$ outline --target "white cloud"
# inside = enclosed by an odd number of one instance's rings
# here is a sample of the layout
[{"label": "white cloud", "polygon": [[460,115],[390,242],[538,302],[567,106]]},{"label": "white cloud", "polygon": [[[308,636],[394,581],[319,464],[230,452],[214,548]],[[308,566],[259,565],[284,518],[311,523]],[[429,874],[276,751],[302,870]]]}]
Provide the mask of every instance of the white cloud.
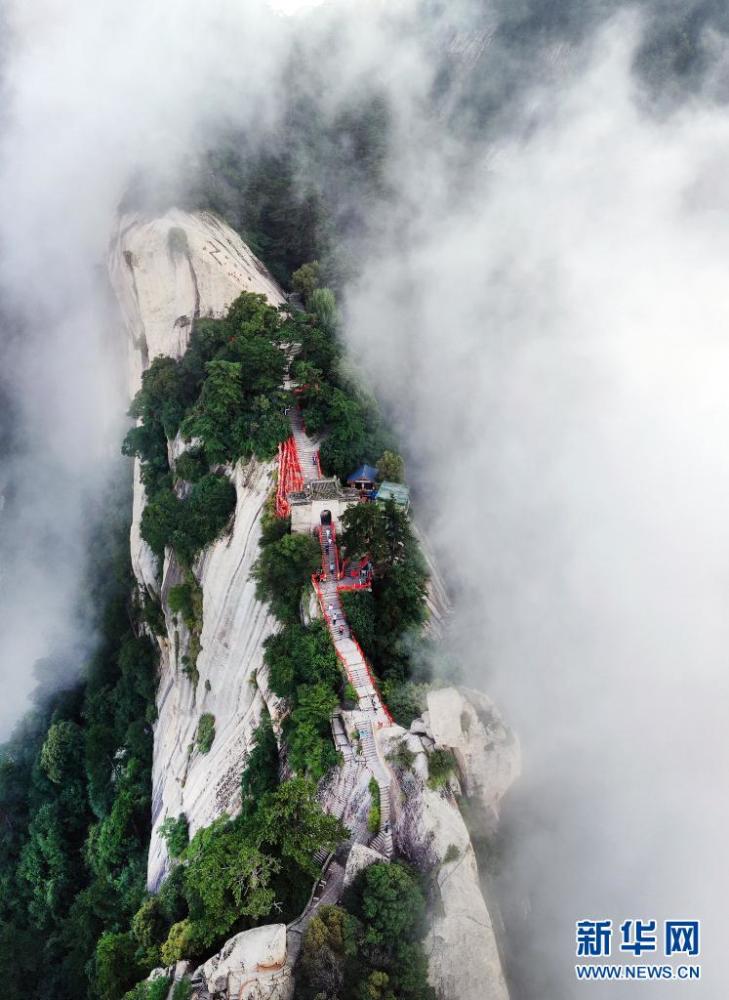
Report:
[{"label": "white cloud", "polygon": [[[0,286],[4,315],[13,318],[6,331],[4,361],[17,404],[23,456],[2,471],[17,496],[3,511],[4,534],[0,580],[0,615],[7,624],[0,632],[0,680],[6,695],[0,708],[0,733],[15,720],[34,684],[31,667],[37,658],[54,654],[78,672],[91,638],[89,622],[77,618],[82,569],[86,555],[87,504],[122,460],[118,452],[126,406],[119,369],[123,361],[123,345],[105,274],[105,256],[117,206],[133,176],[172,188],[213,129],[232,121],[248,128],[251,136],[274,119],[281,104],[277,84],[289,41],[288,24],[271,14],[263,0],[221,0],[203,5],[186,0],[174,6],[131,0],[70,4],[41,0],[31,6],[17,1],[6,4],[7,43],[3,73],[5,105],[0,139]],[[10,326],[20,325],[23,336],[11,339]]]},{"label": "white cloud", "polygon": [[[698,101],[660,120],[645,113],[644,95],[631,71],[639,26],[622,18],[594,41],[588,65],[540,90],[530,108],[530,129],[502,142],[464,175],[452,168],[439,133],[409,128],[391,171],[409,213],[381,231],[380,253],[371,258],[348,302],[349,336],[406,432],[421,505],[460,599],[453,639],[468,677],[490,692],[519,731],[525,751],[525,777],[514,813],[509,893],[527,898],[534,912],[515,962],[530,999],[571,995],[574,921],[583,917],[670,917],[677,912],[705,919],[706,957],[701,996],[723,996],[716,957],[725,929],[723,831],[729,818],[723,788],[729,759],[722,721],[729,694],[729,550],[727,437],[729,430],[729,306],[725,275],[727,181],[719,166],[729,154],[729,115],[725,108]],[[658,988],[639,984],[643,995],[660,995]]]}]

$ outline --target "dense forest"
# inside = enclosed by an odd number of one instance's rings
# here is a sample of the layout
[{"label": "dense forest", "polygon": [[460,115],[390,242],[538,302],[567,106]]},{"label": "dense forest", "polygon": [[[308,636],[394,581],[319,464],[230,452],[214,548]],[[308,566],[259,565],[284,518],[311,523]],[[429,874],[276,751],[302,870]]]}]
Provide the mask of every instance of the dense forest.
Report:
[{"label": "dense forest", "polygon": [[134,601],[126,537],[117,539],[113,590],[104,607],[99,648],[78,685],[57,693],[37,692],[37,707],[22,721],[0,756],[0,939],[8,996],[72,996],[89,983],[89,995],[105,996],[106,971],[95,953],[103,934],[126,928],[144,896],[151,809],[152,724],[155,712],[156,658],[153,643],[139,630],[139,610]]}]

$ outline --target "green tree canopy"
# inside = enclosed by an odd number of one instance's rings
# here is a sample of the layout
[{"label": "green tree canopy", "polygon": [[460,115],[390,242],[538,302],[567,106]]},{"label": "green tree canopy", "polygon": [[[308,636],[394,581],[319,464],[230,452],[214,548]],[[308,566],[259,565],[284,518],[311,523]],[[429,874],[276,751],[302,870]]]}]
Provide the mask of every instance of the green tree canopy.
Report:
[{"label": "green tree canopy", "polygon": [[279,757],[276,739],[269,714],[265,712],[254,734],[254,745],[247,760],[241,781],[241,793],[244,812],[253,812],[264,795],[275,788],[278,783]]},{"label": "green tree canopy", "polygon": [[345,595],[345,607],[352,616],[350,626],[380,675],[404,681],[409,674],[412,645],[408,636],[426,620],[427,569],[406,513],[389,500],[386,504],[360,504],[347,509],[342,518],[344,529],[340,539],[348,556],[357,558],[368,554],[372,559],[375,571],[371,595]]},{"label": "green tree canopy", "polygon": [[308,304],[312,312],[315,314],[320,325],[325,331],[332,333],[336,330],[338,323],[338,312],[334,293],[329,289],[320,287],[313,290],[309,297]]},{"label": "green tree canopy", "polygon": [[186,892],[190,905],[191,919],[202,942],[209,945],[229,930],[241,915],[257,918],[262,918],[270,913],[276,898],[270,884],[272,876],[280,869],[280,861],[258,848],[248,835],[245,825],[241,822],[230,822],[224,818],[197,833],[184,853],[187,863],[185,876]]},{"label": "green tree canopy", "polygon": [[389,450],[385,450],[378,461],[377,464],[378,477],[380,481],[387,481],[401,483],[405,483],[405,467],[403,458],[398,454]]},{"label": "green tree canopy", "polygon": [[320,286],[321,270],[319,261],[311,261],[303,265],[294,272],[291,277],[291,282],[294,289],[302,295],[305,305],[309,305],[313,292]]},{"label": "green tree canopy", "polygon": [[377,863],[365,869],[361,894],[361,916],[366,924],[365,939],[369,945],[380,947],[393,947],[397,942],[417,940],[423,932],[425,924],[425,900],[416,877],[404,865]]},{"label": "green tree canopy", "polygon": [[212,464],[223,464],[234,450],[232,427],[242,408],[242,367],[240,363],[219,359],[206,363],[206,376],[198,403],[183,425],[183,434],[187,439],[198,438],[202,441],[208,462]]},{"label": "green tree canopy", "polygon": [[373,503],[362,503],[347,507],[342,516],[343,531],[339,540],[350,558],[357,559],[369,556],[377,567],[383,567],[388,560],[389,552],[386,535],[384,511],[380,505]]},{"label": "green tree canopy", "polygon": [[187,819],[184,813],[180,813],[177,818],[171,817],[167,817],[160,826],[159,832],[167,844],[169,855],[173,858],[179,858],[185,850],[189,842],[188,823]]},{"label": "green tree canopy", "polygon": [[281,784],[279,788],[265,796],[256,820],[255,830],[260,843],[279,852],[284,860],[292,862],[313,876],[317,874],[318,867],[314,859],[315,852],[321,849],[331,851],[345,838],[348,832],[339,819],[324,812],[315,797],[316,787],[313,782],[303,778],[295,778]]},{"label": "green tree canopy", "polygon": [[142,385],[130,408],[130,415],[142,419],[145,424],[159,425],[168,439],[174,437],[178,430],[189,394],[189,390],[184,371],[179,361],[168,356],[155,357],[147,369],[142,375]]},{"label": "green tree canopy", "polygon": [[96,947],[95,963],[96,981],[105,1000],[119,1000],[142,975],[143,971],[136,961],[137,945],[131,933],[117,933],[105,932],[100,938]]},{"label": "green tree canopy", "polygon": [[314,1000],[318,997],[337,997],[345,995],[345,980],[348,970],[347,966],[356,956],[361,932],[357,921],[340,906],[322,906],[310,921],[304,935],[297,973],[297,991],[301,990],[302,1000]]},{"label": "green tree canopy", "polygon": [[253,569],[258,599],[268,602],[275,615],[283,622],[297,620],[303,588],[309,586],[311,576],[321,566],[321,553],[319,543],[311,536],[300,534],[287,534],[271,544],[264,547]]},{"label": "green tree canopy", "polygon": [[200,717],[196,731],[195,746],[200,753],[207,754],[211,748],[215,738],[215,717],[210,713],[203,713]]},{"label": "green tree canopy", "polygon": [[66,774],[77,769],[79,757],[83,752],[83,734],[79,726],[70,720],[62,720],[50,726],[40,754],[40,763],[41,767],[51,781],[57,784],[61,782]]}]

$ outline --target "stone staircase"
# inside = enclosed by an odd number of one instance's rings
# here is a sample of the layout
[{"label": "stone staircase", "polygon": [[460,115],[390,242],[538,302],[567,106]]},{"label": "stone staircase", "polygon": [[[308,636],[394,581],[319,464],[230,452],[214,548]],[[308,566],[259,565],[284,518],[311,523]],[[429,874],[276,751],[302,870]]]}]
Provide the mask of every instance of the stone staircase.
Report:
[{"label": "stone staircase", "polygon": [[[391,720],[376,688],[368,665],[351,632],[342,604],[336,578],[332,579],[328,566],[333,561],[338,569],[339,557],[335,528],[330,525],[328,529],[319,529],[319,539],[322,550],[322,575],[316,585],[319,603],[336,651],[349,681],[357,692],[357,708],[353,720],[358,731],[362,752],[360,756],[350,739],[341,716],[336,712],[331,721],[334,744],[342,756],[345,788],[340,791],[345,800],[353,792],[362,775],[362,765],[374,778],[380,790],[380,829],[373,839],[367,827],[366,814],[351,828],[351,842],[367,843],[387,858],[393,857],[394,848],[391,830],[391,776],[380,756],[375,737],[376,727],[390,724]],[[314,857],[325,869],[309,904],[299,920],[290,925],[290,930],[299,943],[304,927],[317,907],[325,900],[336,902],[343,883],[343,868],[320,851]],[[304,481],[317,478],[320,474],[317,448],[306,432],[300,409],[296,406],[291,409],[291,426]]]},{"label": "stone staircase", "polygon": [[306,928],[320,906],[337,904],[343,890],[345,869],[332,855],[328,855],[324,851],[325,857],[329,859],[327,867],[322,873],[314,888],[309,902],[300,916],[290,923],[287,928],[287,962],[292,968],[295,963],[300,950]]},{"label": "stone staircase", "polygon": [[360,722],[359,734],[366,763],[378,785],[380,794],[380,830],[372,841],[369,846],[388,858],[392,858],[394,851],[394,845],[390,827],[391,811],[391,779],[380,757],[371,721],[366,719]]},{"label": "stone staircase", "polygon": [[323,867],[329,856],[329,852],[328,852],[323,848],[318,849],[314,855],[314,859],[316,863]]},{"label": "stone staircase", "polygon": [[336,714],[332,717],[331,724],[334,744],[336,748],[342,755],[345,765],[353,761],[356,755],[347,736],[343,721],[340,715]]},{"label": "stone staircase", "polygon": [[[336,582],[328,581],[320,585],[320,601],[323,613],[335,647],[345,668],[348,679],[357,693],[358,709],[354,716],[365,764],[377,782],[380,792],[380,807],[381,823],[379,832],[370,846],[389,858],[393,857],[394,845],[390,828],[391,808],[391,777],[380,756],[377,746],[374,727],[388,722],[387,717],[365,661],[359,648],[352,638],[337,589]],[[340,717],[336,715],[332,717],[332,729],[335,745],[342,754],[345,762],[351,762],[356,756]]]},{"label": "stone staircase", "polygon": [[321,475],[318,459],[318,448],[305,432],[303,417],[298,406],[293,406],[290,414],[292,429],[304,481],[319,480]]}]

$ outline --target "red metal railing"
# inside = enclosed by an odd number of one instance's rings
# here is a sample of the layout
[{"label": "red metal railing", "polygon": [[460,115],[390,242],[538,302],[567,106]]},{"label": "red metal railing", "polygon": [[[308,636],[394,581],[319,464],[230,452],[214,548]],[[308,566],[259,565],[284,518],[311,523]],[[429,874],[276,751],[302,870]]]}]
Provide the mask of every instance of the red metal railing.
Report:
[{"label": "red metal railing", "polygon": [[[275,508],[279,517],[287,517],[291,509],[287,499],[288,493],[302,490],[305,483],[295,438],[293,435],[278,446],[278,479]],[[340,566],[335,527],[333,523],[327,526],[330,530],[330,551],[333,546],[333,559],[325,554],[323,530],[319,527],[319,537],[322,554],[322,573],[328,573],[329,564],[333,560],[335,568],[334,578],[337,584],[337,591],[347,591],[367,589],[370,583],[339,583]],[[319,584],[318,574],[313,574],[312,580],[324,618],[332,635],[334,649],[348,679],[354,685],[346,660],[337,648],[335,631],[326,607],[324,597]],[[362,649],[350,630],[350,637],[362,661],[383,712],[391,725],[395,723],[383,699],[370,665]],[[319,478],[323,476],[317,449],[315,457]],[[346,622],[346,617],[342,608],[342,616]],[[306,429],[302,412],[302,423]]]},{"label": "red metal railing", "polygon": [[302,490],[304,486],[304,481],[295,440],[292,436],[278,446],[278,480],[276,496],[276,514],[280,517],[287,517],[291,509],[287,499],[288,492]]}]

